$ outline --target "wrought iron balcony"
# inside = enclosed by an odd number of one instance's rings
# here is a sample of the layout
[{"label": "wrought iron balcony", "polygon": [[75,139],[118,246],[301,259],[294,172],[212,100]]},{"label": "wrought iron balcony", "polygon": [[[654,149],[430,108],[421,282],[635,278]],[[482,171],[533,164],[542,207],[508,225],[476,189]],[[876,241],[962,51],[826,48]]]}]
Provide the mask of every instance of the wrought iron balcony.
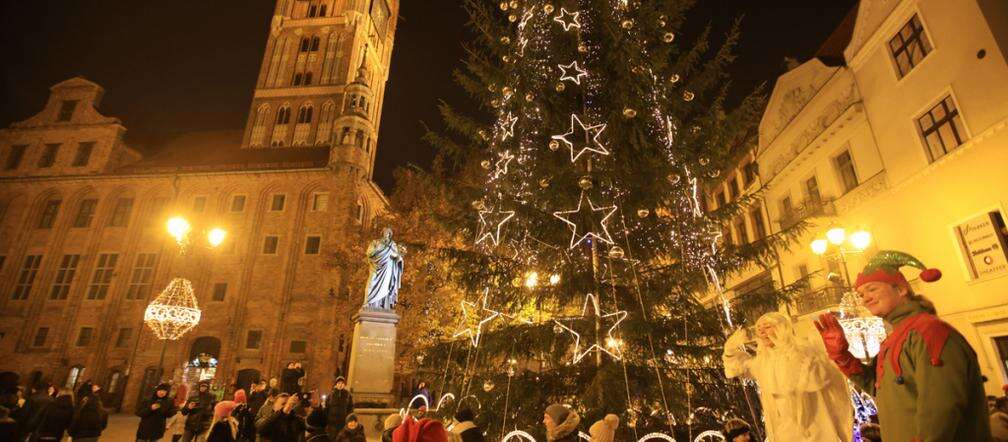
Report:
[{"label": "wrought iron balcony", "polygon": [[839,304],[844,292],[843,287],[830,284],[809,291],[799,296],[794,299],[794,305],[797,315],[804,315],[818,311],[825,310],[831,307],[839,306]]},{"label": "wrought iron balcony", "polygon": [[833,199],[807,199],[804,203],[788,212],[782,212],[779,221],[782,229],[786,229],[800,222],[810,218],[818,217],[835,216],[836,212]]}]

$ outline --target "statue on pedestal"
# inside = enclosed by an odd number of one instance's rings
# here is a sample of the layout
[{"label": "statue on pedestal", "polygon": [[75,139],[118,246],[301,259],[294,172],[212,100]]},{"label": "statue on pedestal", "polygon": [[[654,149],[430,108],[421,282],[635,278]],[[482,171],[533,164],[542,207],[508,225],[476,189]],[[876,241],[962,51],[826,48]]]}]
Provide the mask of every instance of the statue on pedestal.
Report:
[{"label": "statue on pedestal", "polygon": [[364,308],[392,310],[397,302],[397,297],[400,286],[403,269],[403,259],[396,244],[392,239],[392,232],[391,228],[385,228],[382,237],[371,242],[367,252],[370,268],[370,277],[366,288]]}]

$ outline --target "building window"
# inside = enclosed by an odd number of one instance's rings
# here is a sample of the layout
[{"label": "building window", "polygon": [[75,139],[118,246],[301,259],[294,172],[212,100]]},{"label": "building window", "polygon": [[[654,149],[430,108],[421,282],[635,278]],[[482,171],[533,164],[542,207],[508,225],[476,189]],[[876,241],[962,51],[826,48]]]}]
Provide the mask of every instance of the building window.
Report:
[{"label": "building window", "polygon": [[835,158],[834,162],[841,179],[845,193],[852,190],[858,186],[858,179],[851,155],[848,149]]},{"label": "building window", "polygon": [[318,51],[320,43],[320,37],[314,35],[311,39],[310,52],[314,52]]},{"label": "building window", "polygon": [[225,282],[220,282],[214,284],[212,295],[212,301],[224,301],[226,295],[228,284]]},{"label": "building window", "polygon": [[313,114],[313,107],[310,105],[305,105],[300,107],[299,112],[297,119],[297,123],[301,124],[304,123],[311,123]]},{"label": "building window", "polygon": [[45,144],[42,156],[40,158],[37,165],[38,168],[47,168],[53,166],[54,163],[57,156],[60,145],[59,143],[52,143],[48,144]]},{"label": "building window", "polygon": [[756,207],[750,210],[750,220],[752,224],[754,236],[754,239],[758,240],[764,238],[766,235],[766,229],[764,225],[763,215],[761,207]]},{"label": "building window", "polygon": [[780,206],[781,218],[790,218],[794,213],[794,209],[791,196],[789,195],[782,198],[779,204]]},{"label": "building window", "polygon": [[262,254],[276,254],[278,246],[278,236],[266,236],[263,241]]},{"label": "building window", "polygon": [[732,179],[726,184],[728,184],[730,199],[733,200],[740,196],[740,189],[738,177],[733,173]]},{"label": "building window", "polygon": [[118,254],[99,254],[97,266],[94,272],[92,280],[87,293],[87,299],[98,300],[104,299],[107,295],[117,262]]},{"label": "building window", "polygon": [[276,194],[272,196],[270,211],[283,211],[285,206],[285,194]]},{"label": "building window", "polygon": [[119,198],[114,209],[108,225],[111,227],[126,227],[128,224],[134,200],[131,198]]},{"label": "building window", "polygon": [[822,201],[822,198],[819,189],[817,178],[813,174],[813,176],[807,179],[805,183],[806,198],[810,203],[816,204]]},{"label": "building window", "polygon": [[84,370],[84,367],[78,365],[71,368],[69,372],[65,383],[64,388],[70,389],[74,389],[81,374]]},{"label": "building window", "polygon": [[299,52],[308,52],[310,48],[310,41],[309,37],[302,37],[300,40]]},{"label": "building window", "polygon": [[116,340],[115,347],[120,348],[127,347],[130,340],[132,336],[132,328],[120,328]]},{"label": "building window", "polygon": [[157,258],[157,254],[153,253],[141,253],[137,255],[131,276],[130,283],[126,295],[126,299],[134,300],[137,299],[146,299],[152,285],[152,281]]},{"label": "building window", "polygon": [[8,170],[14,170],[19,167],[22,160],[25,152],[28,146],[26,145],[15,145],[10,147],[11,148],[6,160],[5,169]]},{"label": "building window", "polygon": [[309,236],[306,238],[305,249],[305,254],[311,254],[309,255],[319,254],[320,246],[320,236]]},{"label": "building window", "polygon": [[278,109],[277,115],[276,124],[281,125],[288,124],[290,117],[290,107],[285,106]]},{"label": "building window", "polygon": [[944,156],[963,143],[966,139],[966,133],[958,110],[951,96],[946,96],[943,100],[917,119],[918,125],[927,148],[930,161],[933,162]]},{"label": "building window", "polygon": [[243,195],[236,195],[232,197],[231,203],[229,208],[230,212],[236,213],[237,212],[243,212],[245,208],[246,197]]},{"label": "building window", "polygon": [[895,36],[890,39],[889,46],[892,56],[896,64],[900,79],[907,74],[933,49],[925,33],[916,13],[900,30]]},{"label": "building window", "polygon": [[28,255],[20,272],[12,295],[12,299],[17,300],[26,300],[31,290],[42,259],[42,255]]},{"label": "building window", "polygon": [[290,353],[305,353],[306,349],[306,341],[300,340],[292,340],[290,343]]},{"label": "building window", "polygon": [[166,220],[166,209],[169,199],[166,197],[156,197],[151,200],[150,208],[147,214],[147,220],[146,227],[161,228]]},{"label": "building window", "polygon": [[80,259],[80,255],[64,255],[62,258],[50,291],[49,299],[54,300],[63,300],[67,299],[70,287]]},{"label": "building window", "polygon": [[33,340],[32,347],[44,347],[49,330],[49,327],[41,327],[37,329],[37,330]]},{"label": "building window", "polygon": [[57,116],[56,122],[66,122],[71,121],[74,112],[79,101],[77,100],[63,100]]},{"label": "building window", "polygon": [[82,228],[89,227],[93,219],[97,205],[97,199],[83,199],[79,206],[78,211],[74,220],[73,227],[78,228]]},{"label": "building window", "polygon": [[726,193],[723,189],[715,195],[715,199],[717,203],[719,209],[728,205],[728,198]]},{"label": "building window", "polygon": [[748,188],[754,184],[758,173],[758,164],[754,161],[750,161],[743,166],[743,182],[745,187]]},{"label": "building window", "polygon": [[38,228],[43,229],[49,229],[53,227],[61,204],[61,200],[50,200],[46,202],[39,220]]},{"label": "building window", "polygon": [[206,201],[206,196],[196,196],[193,201],[193,209],[192,209],[194,213],[202,213],[205,211]]},{"label": "building window", "polygon": [[323,212],[327,210],[329,193],[323,193],[319,192],[312,195],[312,203],[311,210],[315,212]]},{"label": "building window", "polygon": [[261,344],[262,336],[262,330],[249,330],[247,333],[246,346],[244,346],[248,349],[259,349]]},{"label": "building window", "polygon": [[357,222],[359,223],[363,221],[364,213],[364,207],[362,203],[358,202],[355,207],[354,213],[354,217]]},{"label": "building window", "polygon": [[738,241],[736,245],[743,245],[749,243],[749,239],[744,216],[739,216],[739,218],[735,221],[734,226],[737,236]]},{"label": "building window", "polygon": [[90,345],[92,338],[94,329],[91,327],[82,327],[79,332],[78,337],[76,342],[76,346],[81,347],[85,347]]},{"label": "building window", "polygon": [[74,160],[72,164],[73,167],[83,167],[87,165],[90,157],[94,148],[95,142],[80,142]]}]

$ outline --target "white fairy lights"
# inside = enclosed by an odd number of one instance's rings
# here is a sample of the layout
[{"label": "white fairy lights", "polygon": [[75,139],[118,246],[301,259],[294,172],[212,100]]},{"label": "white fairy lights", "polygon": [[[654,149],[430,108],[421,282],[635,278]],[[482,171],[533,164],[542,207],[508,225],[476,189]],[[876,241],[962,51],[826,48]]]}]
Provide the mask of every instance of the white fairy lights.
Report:
[{"label": "white fairy lights", "polygon": [[576,162],[581,156],[587,152],[591,152],[601,155],[609,155],[608,149],[603,145],[599,139],[600,135],[606,129],[606,124],[602,123],[593,125],[585,125],[577,115],[572,113],[569,131],[562,135],[555,135],[550,138],[564,143],[570,149],[571,163]]},{"label": "white fairy lights", "polygon": [[159,339],[166,340],[176,340],[197,325],[201,318],[201,313],[194,295],[191,282],[183,278],[174,278],[162,292],[147,306],[144,316],[144,321]]},{"label": "white fairy lights", "polygon": [[[593,324],[596,317],[599,321],[606,320],[612,321],[612,325],[606,330],[606,343],[621,342],[613,335],[615,330],[619,325],[627,316],[627,311],[619,310],[609,313],[603,313],[600,307],[598,299],[593,293],[586,296],[581,315],[583,321],[587,317]],[[581,336],[577,331],[560,321],[554,319],[554,323],[575,337],[573,363],[578,363],[586,356],[596,351],[605,353],[617,360],[621,360],[623,356],[622,345],[600,345],[596,342],[582,350],[581,347]]]},{"label": "white fairy lights", "polygon": [[[617,210],[617,206],[608,206],[596,207],[587,196],[586,192],[582,191],[577,208],[567,211],[558,211],[553,213],[553,216],[568,224],[571,230],[571,236],[569,248],[572,249],[590,237],[611,245],[613,242],[607,226],[609,219]],[[572,221],[571,218],[579,219],[588,219],[592,221],[592,226],[590,229],[581,230],[577,222]],[[583,232],[579,237],[579,230]]]},{"label": "white fairy lights", "polygon": [[496,247],[500,242],[501,231],[505,223],[506,223],[515,216],[515,211],[498,211],[480,210],[479,215],[481,226],[479,235],[475,242],[479,244],[489,239]]},{"label": "white fairy lights", "polygon": [[[499,316],[500,313],[487,308],[488,291],[485,290],[479,302],[479,304],[463,300],[461,304],[462,313],[460,330],[455,333],[452,337],[468,336],[473,347],[478,347],[484,326]],[[483,312],[489,312],[488,316],[483,316]],[[477,320],[469,318],[476,318]]]},{"label": "white fairy lights", "polygon": [[588,72],[579,66],[576,60],[567,65],[558,64],[558,66],[561,71],[560,81],[570,81],[578,85],[581,84],[582,77],[587,77]]}]

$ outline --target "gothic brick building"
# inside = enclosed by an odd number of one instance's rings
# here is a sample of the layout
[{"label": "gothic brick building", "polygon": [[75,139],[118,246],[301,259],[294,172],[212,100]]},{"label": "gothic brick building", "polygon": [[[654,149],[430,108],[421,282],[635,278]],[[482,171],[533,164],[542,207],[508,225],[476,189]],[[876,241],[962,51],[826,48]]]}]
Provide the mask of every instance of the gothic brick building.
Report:
[{"label": "gothic brick building", "polygon": [[[145,307],[174,277],[191,279],[202,313],[202,322],[179,341],[169,343],[164,364],[169,373],[188,377],[213,375],[224,382],[274,376],[287,361],[301,361],[308,371],[308,386],[326,388],[349,354],[352,329],[347,311],[359,303],[358,288],[347,288],[326,264],[326,249],[339,242],[343,229],[359,228],[385,209],[387,201],[372,179],[376,142],[398,11],[398,0],[279,0],[276,9],[245,130],[184,134],[145,157],[123,142],[126,129],[117,118],[103,116],[98,109],[104,90],[79,76],[53,86],[47,103],[38,114],[0,130],[0,371],[13,370],[28,379],[46,379],[63,386],[90,379],[106,386],[108,405],[129,407],[155,379],[162,346],[142,321]],[[185,256],[163,226],[170,215],[185,215],[196,232]],[[200,246],[199,233],[217,225],[229,231],[227,239],[216,249]]]}]

